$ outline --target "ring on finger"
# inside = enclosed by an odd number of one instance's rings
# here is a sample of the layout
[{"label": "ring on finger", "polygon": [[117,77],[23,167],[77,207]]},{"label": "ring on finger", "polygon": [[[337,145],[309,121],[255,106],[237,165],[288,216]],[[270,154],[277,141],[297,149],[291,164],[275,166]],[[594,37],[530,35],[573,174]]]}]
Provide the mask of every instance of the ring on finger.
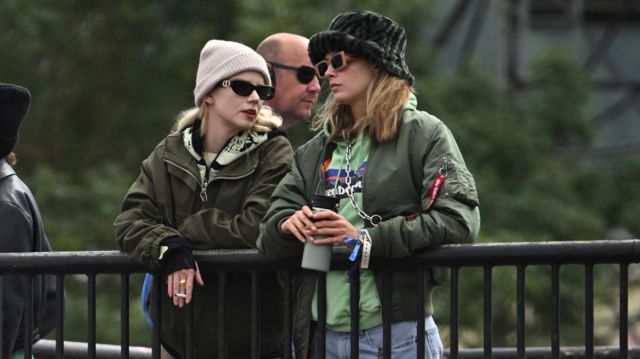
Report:
[{"label": "ring on finger", "polygon": [[186,294],[184,293],[175,293],[174,295],[177,297],[182,298],[186,298]]}]

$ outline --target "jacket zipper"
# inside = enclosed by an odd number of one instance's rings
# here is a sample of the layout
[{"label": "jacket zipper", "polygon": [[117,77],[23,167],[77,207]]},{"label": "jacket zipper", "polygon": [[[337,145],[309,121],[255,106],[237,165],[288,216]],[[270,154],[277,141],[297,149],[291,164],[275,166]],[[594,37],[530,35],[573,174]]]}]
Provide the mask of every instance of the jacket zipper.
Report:
[{"label": "jacket zipper", "polygon": [[192,178],[199,184],[201,188],[200,193],[200,197],[203,203],[208,201],[207,190],[208,185],[212,182],[216,180],[231,180],[240,179],[248,176],[255,172],[255,168],[248,172],[239,176],[231,177],[218,177],[214,178],[210,181],[208,180],[210,169],[208,166],[206,169],[204,178],[202,182],[192,173],[187,169],[181,166],[170,160],[164,159],[164,161],[174,166],[182,171],[186,173]]},{"label": "jacket zipper", "polygon": [[202,201],[203,202],[207,202],[208,200],[207,192],[206,192],[209,181],[210,167],[206,166],[200,193],[200,197]]}]

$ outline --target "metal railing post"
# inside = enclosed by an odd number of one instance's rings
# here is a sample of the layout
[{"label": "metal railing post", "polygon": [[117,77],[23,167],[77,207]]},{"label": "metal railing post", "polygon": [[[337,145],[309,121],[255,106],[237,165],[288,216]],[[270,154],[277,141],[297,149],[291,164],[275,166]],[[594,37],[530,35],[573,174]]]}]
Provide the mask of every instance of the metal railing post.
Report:
[{"label": "metal railing post", "polygon": [[359,334],[360,330],[359,326],[360,306],[360,272],[359,268],[353,268],[350,273],[350,301],[351,323],[351,334],[350,338],[351,350],[351,358],[359,358]]},{"label": "metal railing post", "polygon": [[[185,305],[182,309],[184,317],[184,339],[183,358],[188,359],[194,359],[193,330],[193,316],[194,298],[193,294],[190,303]],[[194,281],[193,290],[196,291],[195,279]]]},{"label": "metal railing post", "polygon": [[459,267],[456,266],[451,267],[450,292],[450,335],[451,339],[450,344],[450,359],[458,359],[459,351]]},{"label": "metal railing post", "polygon": [[551,267],[551,325],[551,337],[552,359],[559,359],[560,353],[560,300],[559,277],[560,266],[554,263]]},{"label": "metal railing post", "polygon": [[120,277],[121,279],[121,357],[125,359],[129,359],[129,311],[129,273],[121,273]]},{"label": "metal railing post", "polygon": [[64,316],[65,312],[64,301],[64,274],[57,274],[56,277],[56,342],[55,347],[56,355],[56,359],[64,359]]},{"label": "metal railing post", "polygon": [[417,283],[416,287],[417,293],[417,306],[416,311],[417,318],[416,322],[417,328],[416,327],[417,338],[416,342],[417,348],[417,358],[421,359],[425,358],[425,311],[425,268],[418,268],[417,271]]},{"label": "metal railing post", "polygon": [[3,297],[4,297],[3,289],[4,281],[4,274],[3,276],[1,272],[0,275],[0,357],[2,357],[2,353],[1,351],[4,345],[3,340],[4,335],[3,331],[3,327],[2,323],[4,323],[3,313],[4,303]]},{"label": "metal railing post", "polygon": [[292,359],[292,354],[291,345],[293,338],[292,334],[291,311],[287,309],[292,307],[292,291],[291,274],[289,271],[285,271],[282,275],[284,284],[283,295],[284,308],[283,313],[283,334],[284,340],[283,347],[284,345],[283,351],[284,359]]},{"label": "metal railing post", "polygon": [[325,359],[326,355],[326,274],[323,272],[318,272],[317,277],[317,311],[318,319],[317,324],[316,343],[317,357],[320,359]]},{"label": "metal railing post", "polygon": [[156,303],[152,305],[153,311],[152,346],[152,359],[160,359],[161,353],[161,330],[162,320],[161,311],[162,303],[161,303],[164,287],[165,287],[160,273],[154,273],[152,287],[152,303]]},{"label": "metal railing post", "polygon": [[226,307],[225,297],[226,283],[226,272],[219,272],[218,277],[218,320],[218,328],[217,332],[218,338],[218,358],[224,359],[227,358],[226,346],[225,323],[226,317],[225,313]]},{"label": "metal railing post", "polygon": [[488,359],[492,358],[493,345],[492,340],[492,266],[486,265],[484,268],[484,328],[483,332],[484,336],[484,357]]},{"label": "metal railing post", "polygon": [[24,319],[24,354],[26,358],[32,358],[32,342],[33,340],[32,335],[34,328],[33,329],[34,307],[34,297],[33,295],[34,291],[35,279],[34,275],[30,274],[25,276],[26,278],[27,288],[24,305],[25,306]]},{"label": "metal railing post", "polygon": [[526,292],[526,282],[525,274],[526,266],[520,265],[517,268],[517,297],[516,301],[517,311],[516,319],[517,335],[517,355],[518,359],[525,359],[525,306],[526,300],[525,296]]},{"label": "metal railing post", "polygon": [[88,357],[91,359],[96,359],[96,273],[88,273],[87,294],[87,304],[88,332]]},{"label": "metal railing post", "polygon": [[383,331],[383,358],[387,359],[391,359],[391,355],[392,317],[391,313],[392,303],[392,273],[390,269],[384,269],[382,272],[382,280],[383,284],[382,303]]},{"label": "metal railing post", "polygon": [[594,296],[593,286],[594,276],[593,278],[594,264],[587,264],[585,267],[585,309],[585,359],[594,359],[594,301],[593,294]]},{"label": "metal railing post", "polygon": [[628,357],[628,269],[629,263],[620,263],[620,282],[619,299],[620,303],[619,326],[620,358],[625,359]]},{"label": "metal railing post", "polygon": [[251,344],[251,358],[258,359],[260,355],[260,339],[259,335],[260,331],[260,310],[259,305],[260,301],[259,282],[260,284],[259,273],[256,271],[252,271],[251,274]]}]

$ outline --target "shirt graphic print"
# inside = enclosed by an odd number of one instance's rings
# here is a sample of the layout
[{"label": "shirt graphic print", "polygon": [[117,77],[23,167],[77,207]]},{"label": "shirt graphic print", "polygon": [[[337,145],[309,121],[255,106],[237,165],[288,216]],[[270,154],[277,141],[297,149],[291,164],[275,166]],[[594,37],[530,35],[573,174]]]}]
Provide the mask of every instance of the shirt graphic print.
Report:
[{"label": "shirt graphic print", "polygon": [[[365,160],[358,166],[356,171],[352,170],[348,175],[344,168],[339,169],[335,168],[328,168],[325,177],[325,181],[326,195],[342,199],[348,197],[346,190],[347,186],[346,182],[347,176],[351,178],[351,186],[353,189],[354,193],[362,193],[362,183],[368,162]],[[338,183],[336,187],[336,179]]]}]

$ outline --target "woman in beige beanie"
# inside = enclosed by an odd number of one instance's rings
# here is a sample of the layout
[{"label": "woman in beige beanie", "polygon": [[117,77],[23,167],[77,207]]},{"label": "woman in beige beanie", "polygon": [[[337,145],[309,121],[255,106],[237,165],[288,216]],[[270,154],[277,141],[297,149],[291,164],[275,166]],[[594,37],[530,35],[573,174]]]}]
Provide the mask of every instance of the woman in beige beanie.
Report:
[{"label": "woman in beige beanie", "polygon": [[[218,278],[216,273],[201,273],[191,250],[254,248],[258,233],[258,224],[268,208],[270,195],[280,180],[290,169],[292,149],[283,132],[277,129],[282,122],[262,101],[273,98],[274,92],[265,60],[249,47],[236,42],[210,40],[201,51],[194,92],[195,107],[185,111],[179,116],[175,130],[162,141],[142,164],[142,171],[125,196],[121,212],[114,222],[116,237],[122,250],[138,262],[160,273],[167,285],[165,295],[161,295],[161,336],[163,348],[177,358],[184,349],[184,306],[191,303],[194,307],[193,336],[196,358],[211,358],[217,356],[218,310]],[[250,353],[251,311],[251,279],[249,273],[231,273],[226,276],[225,300],[227,321],[224,329],[229,357],[248,357]],[[261,281],[260,353],[262,357],[275,357],[281,347],[281,305],[276,278],[263,275]]]}]

